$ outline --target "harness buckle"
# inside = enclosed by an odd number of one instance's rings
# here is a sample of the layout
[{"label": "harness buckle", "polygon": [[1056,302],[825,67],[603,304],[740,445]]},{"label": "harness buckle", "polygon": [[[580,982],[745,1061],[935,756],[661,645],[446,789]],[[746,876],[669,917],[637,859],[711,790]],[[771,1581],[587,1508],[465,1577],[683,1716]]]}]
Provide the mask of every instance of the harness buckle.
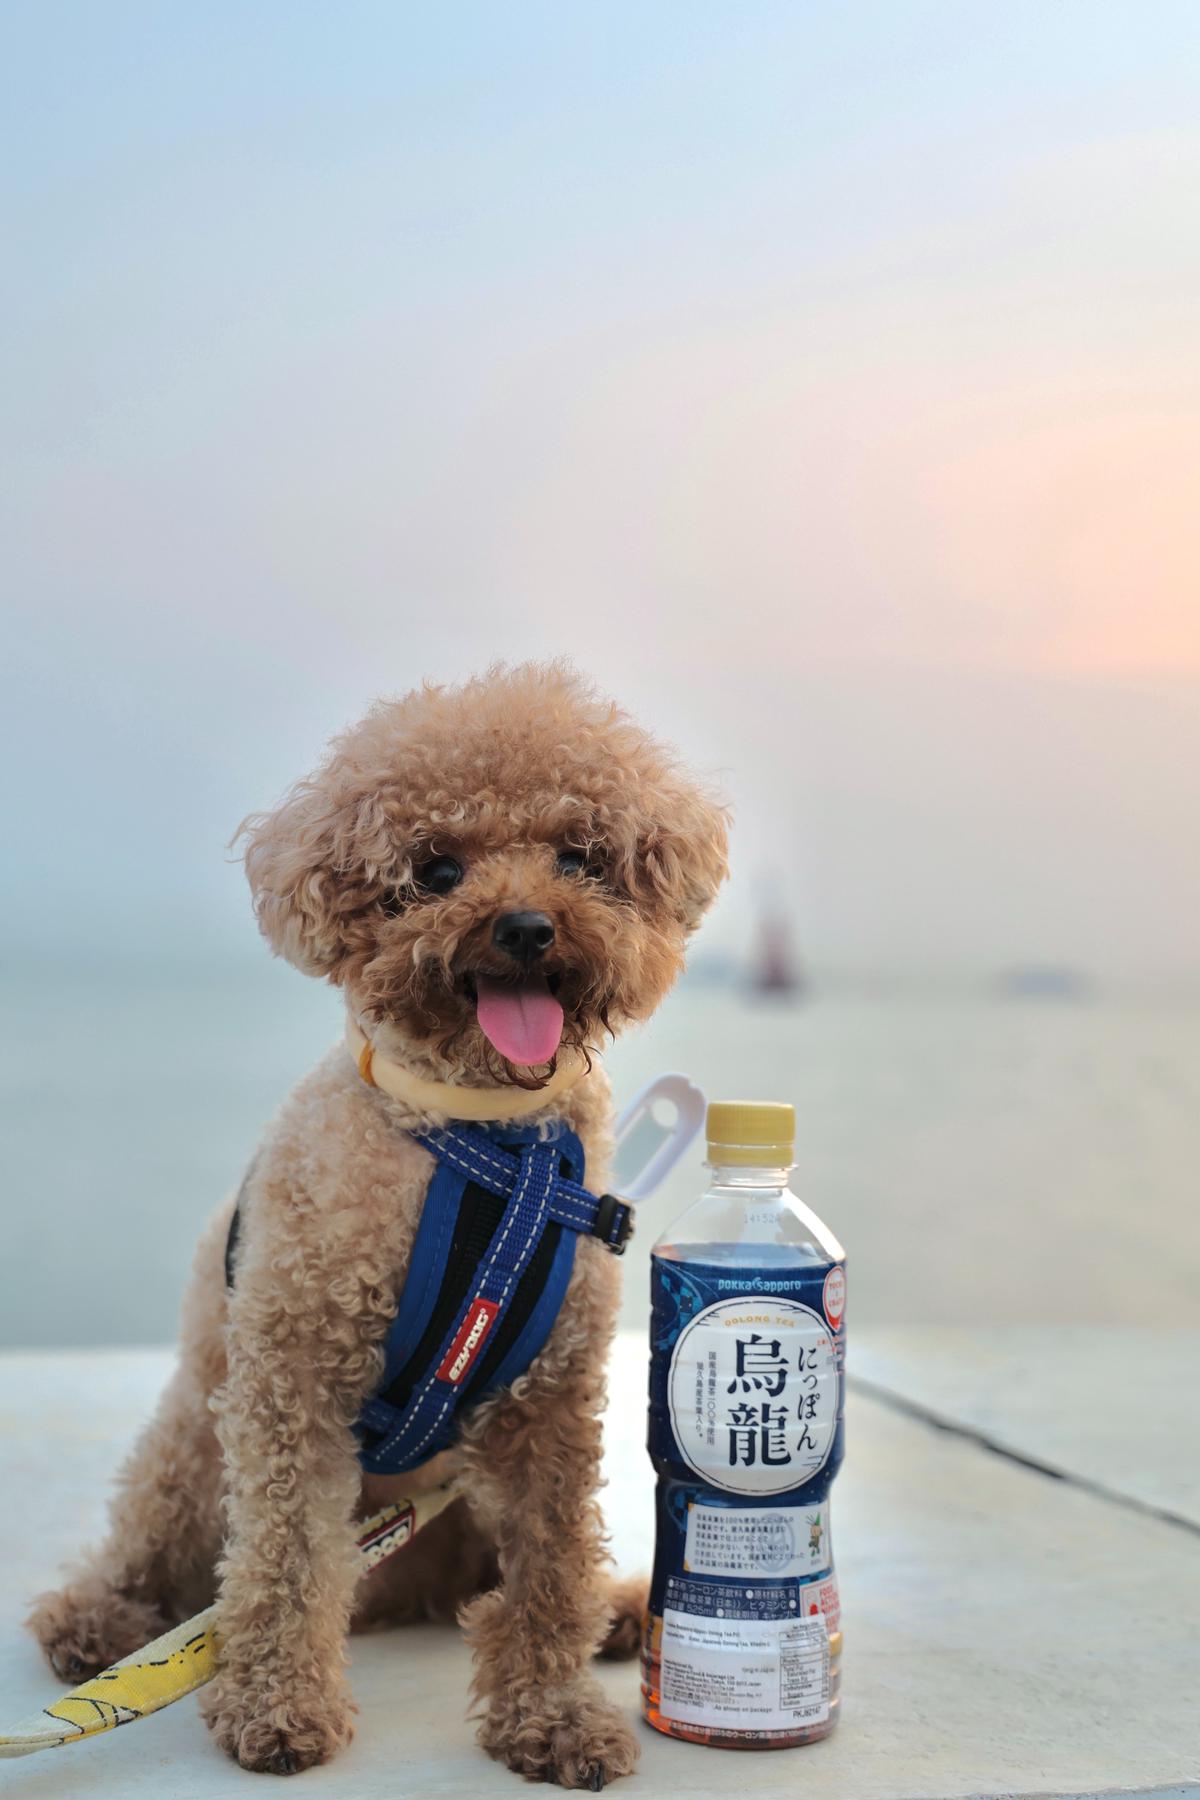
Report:
[{"label": "harness buckle", "polygon": [[613,1193],[605,1193],[600,1198],[592,1231],[614,1254],[623,1255],[627,1243],[633,1232],[633,1208]]}]

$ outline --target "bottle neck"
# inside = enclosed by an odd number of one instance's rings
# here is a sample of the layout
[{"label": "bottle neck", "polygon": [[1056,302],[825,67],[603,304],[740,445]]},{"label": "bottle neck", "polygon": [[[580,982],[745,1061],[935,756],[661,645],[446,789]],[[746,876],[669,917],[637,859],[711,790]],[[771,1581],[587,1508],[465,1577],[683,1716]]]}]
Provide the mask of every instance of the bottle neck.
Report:
[{"label": "bottle neck", "polygon": [[794,1163],[771,1166],[718,1163],[710,1164],[712,1172],[711,1187],[724,1189],[759,1190],[777,1191],[787,1187],[789,1175]]}]

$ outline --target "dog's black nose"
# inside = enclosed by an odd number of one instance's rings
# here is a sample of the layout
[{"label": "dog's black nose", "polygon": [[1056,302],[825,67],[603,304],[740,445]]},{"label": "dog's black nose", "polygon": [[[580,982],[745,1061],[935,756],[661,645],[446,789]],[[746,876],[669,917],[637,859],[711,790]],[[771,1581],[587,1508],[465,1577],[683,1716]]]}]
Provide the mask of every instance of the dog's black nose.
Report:
[{"label": "dog's black nose", "polygon": [[495,946],[520,962],[529,963],[544,954],[555,941],[555,928],[549,917],[543,913],[534,911],[514,911],[500,916],[495,921],[492,935]]}]

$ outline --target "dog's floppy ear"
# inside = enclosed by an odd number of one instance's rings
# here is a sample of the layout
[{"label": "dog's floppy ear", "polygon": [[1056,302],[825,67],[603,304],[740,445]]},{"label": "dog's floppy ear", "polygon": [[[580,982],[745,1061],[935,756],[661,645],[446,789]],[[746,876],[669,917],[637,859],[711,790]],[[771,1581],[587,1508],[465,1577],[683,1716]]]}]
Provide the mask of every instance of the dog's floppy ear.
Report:
[{"label": "dog's floppy ear", "polygon": [[379,894],[378,872],[364,866],[360,837],[365,803],[346,793],[327,770],[315,779],[298,782],[274,811],[249,816],[239,828],[238,839],[245,838],[244,861],[260,929],[272,948],[303,972],[337,979],[346,956],[356,950],[369,951],[373,935],[363,914]]},{"label": "dog's floppy ear", "polygon": [[658,787],[650,804],[635,814],[621,874],[633,896],[663,908],[687,934],[695,929],[709,908],[728,873],[728,808],[682,777],[667,776]]}]

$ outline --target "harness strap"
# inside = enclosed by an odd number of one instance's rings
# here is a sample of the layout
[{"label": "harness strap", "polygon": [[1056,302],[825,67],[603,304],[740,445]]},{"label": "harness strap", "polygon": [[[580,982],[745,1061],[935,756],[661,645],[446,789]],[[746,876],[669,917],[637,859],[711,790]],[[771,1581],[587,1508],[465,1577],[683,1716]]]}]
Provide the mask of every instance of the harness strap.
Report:
[{"label": "harness strap", "polygon": [[[507,1198],[513,1194],[522,1178],[523,1159],[479,1133],[450,1128],[438,1133],[411,1133],[431,1154],[489,1190]],[[622,1254],[632,1230],[632,1208],[610,1193],[598,1197],[568,1176],[556,1173],[546,1198],[547,1215],[577,1232],[598,1237],[616,1254]]]},{"label": "harness strap", "polygon": [[[596,1196],[583,1186],[584,1156],[578,1136],[564,1127],[454,1125],[438,1131],[410,1134],[435,1159],[395,1317],[386,1337],[383,1380],[361,1411],[356,1427],[362,1464],[370,1473],[398,1474],[428,1460],[451,1441],[458,1407],[518,1378],[541,1350],[559,1312],[573,1268],[576,1238],[594,1235],[614,1254],[622,1254],[632,1228],[631,1207],[611,1194]],[[241,1195],[226,1245],[226,1280],[233,1285]]]},{"label": "harness strap", "polygon": [[[460,1304],[428,1367],[385,1440],[374,1447],[373,1455],[391,1467],[412,1466],[433,1452],[440,1428],[448,1422],[458,1399],[458,1388],[488,1334],[503,1314],[541,1238],[556,1177],[557,1149],[549,1144],[530,1147],[522,1157],[520,1173],[503,1216],[464,1301]],[[380,1403],[369,1403],[372,1414]]]},{"label": "harness strap", "polygon": [[534,1128],[494,1127],[495,1134],[456,1124],[437,1132],[411,1134],[436,1160],[389,1345],[384,1384],[360,1415],[360,1454],[368,1470],[392,1473],[412,1468],[441,1449],[451,1439],[457,1406],[516,1378],[539,1352],[556,1318],[573,1267],[575,1239],[581,1234],[596,1235],[616,1254],[622,1253],[631,1229],[631,1209],[612,1195],[597,1197],[582,1186],[583,1154],[577,1136],[563,1128],[545,1138]]}]

